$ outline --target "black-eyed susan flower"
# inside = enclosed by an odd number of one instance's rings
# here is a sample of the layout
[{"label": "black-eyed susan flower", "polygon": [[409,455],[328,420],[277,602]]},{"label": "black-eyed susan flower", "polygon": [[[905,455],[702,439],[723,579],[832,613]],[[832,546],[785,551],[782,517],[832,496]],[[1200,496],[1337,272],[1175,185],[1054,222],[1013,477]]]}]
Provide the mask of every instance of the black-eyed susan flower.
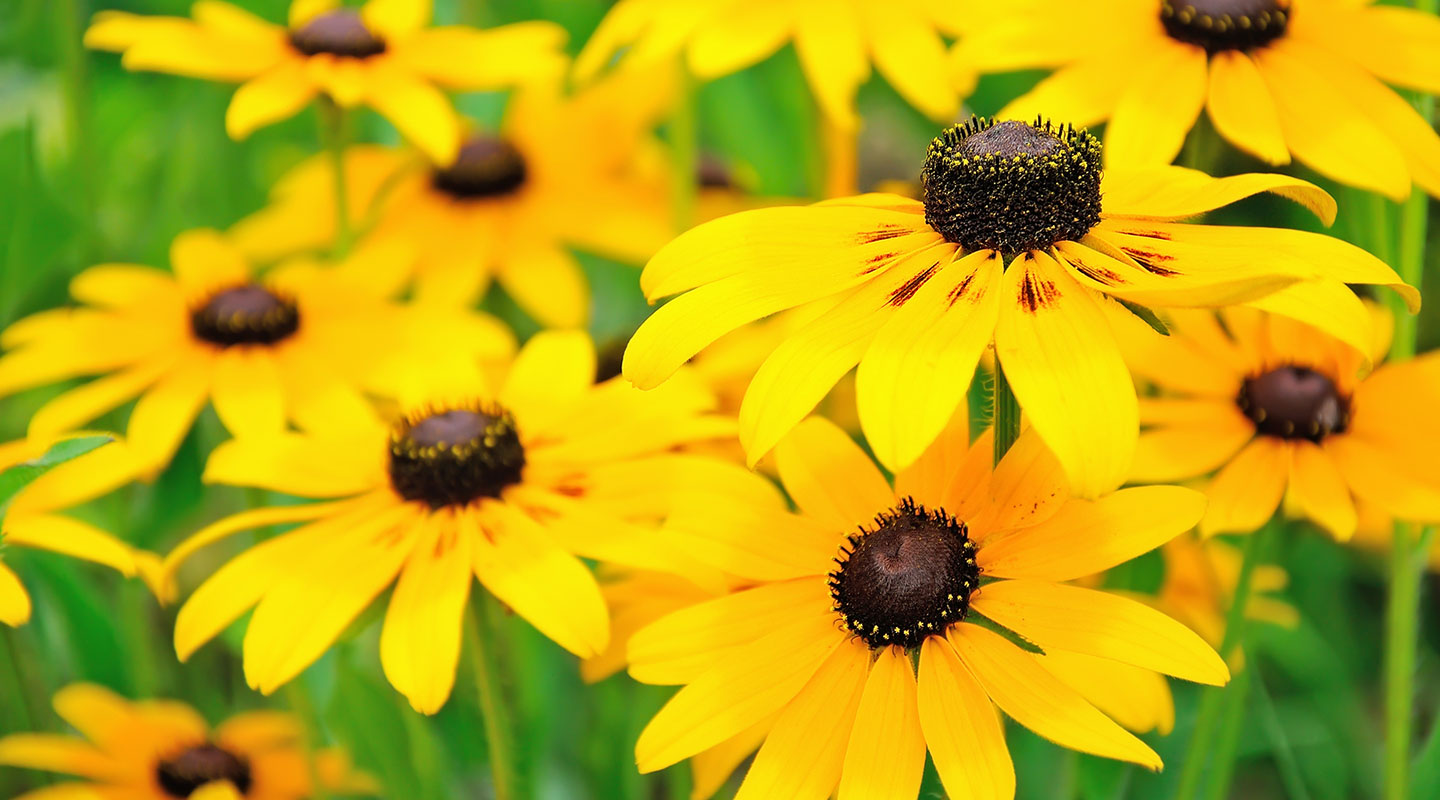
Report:
[{"label": "black-eyed susan flower", "polygon": [[1425,355],[1410,361],[1383,365],[1365,375],[1366,362],[1380,364],[1389,348],[1391,322],[1387,313],[1372,305],[1377,320],[1375,341],[1362,353],[1291,319],[1240,310],[1225,311],[1219,318],[1204,312],[1175,313],[1171,338],[1127,343],[1127,356],[1136,374],[1159,387],[1160,395],[1140,400],[1140,417],[1144,426],[1132,473],[1135,480],[1170,481],[1214,476],[1205,487],[1211,501],[1199,530],[1207,534],[1254,531],[1271,518],[1284,499],[1287,511],[1311,520],[1339,539],[1348,539],[1357,528],[1356,500],[1363,500],[1396,517],[1410,521],[1440,522],[1440,472],[1432,453],[1440,428],[1427,410],[1440,403],[1440,356]]},{"label": "black-eyed susan flower", "polygon": [[939,121],[955,116],[958,90],[973,87],[974,75],[956,77],[947,63],[942,35],[958,35],[963,11],[943,4],[862,0],[839,2],[771,2],[767,0],[696,0],[680,3],[663,0],[623,0],[610,11],[575,62],[576,75],[584,81],[604,69],[621,50],[624,67],[648,68],[683,51],[689,70],[700,79],[713,79],[753,65],[792,41],[813,94],[825,116],[843,128],[854,128],[860,124],[853,105],[857,88],[869,78],[872,64],[909,103]]},{"label": "black-eyed susan flower", "polygon": [[[158,566],[158,557],[131,546],[93,524],[61,512],[101,496],[134,480],[137,468],[132,455],[123,442],[114,442],[54,467],[20,490],[6,509],[0,510],[0,541],[4,548],[43,549],[107,566],[127,576],[148,575]],[[0,623],[16,626],[29,621],[32,610],[30,596],[14,571],[0,561]],[[42,456],[56,438],[31,438],[0,444],[0,471]]]},{"label": "black-eyed susan flower", "polygon": [[881,461],[893,470],[907,467],[934,438],[961,402],[981,354],[990,346],[1021,405],[1080,493],[1089,497],[1119,484],[1128,470],[1138,429],[1134,388],[1116,342],[1115,325],[1140,327],[1121,302],[1151,307],[1251,305],[1301,317],[1356,343],[1369,342],[1369,318],[1345,282],[1393,285],[1415,306],[1419,295],[1383,263],[1356,247],[1323,235],[1280,229],[1209,226],[1178,222],[1265,190],[1300,201],[1328,222],[1336,209],[1328,194],[1296,178],[1253,174],[1217,179],[1181,167],[1101,174],[1099,141],[1084,131],[1052,125],[978,119],[949,129],[932,143],[924,166],[924,201],[874,194],[806,207],[752,210],[699,226],[666,246],[647,264],[640,283],[651,301],[680,293],[640,327],[625,353],[624,374],[642,388],[654,387],[708,343],[745,323],[790,308],[823,301],[828,308],[775,349],[752,380],[740,413],[741,437],[751,461],[765,454],[856,363],[860,423]]},{"label": "black-eyed susan flower", "polygon": [[99,13],[84,38],[87,47],[123,53],[122,63],[129,69],[156,71],[240,84],[227,110],[226,129],[233,138],[242,139],[259,127],[288,118],[322,94],[343,108],[368,105],[389,120],[402,134],[439,163],[451,163],[461,148],[461,125],[444,90],[495,90],[563,72],[563,30],[549,22],[533,21],[482,31],[462,26],[430,27],[431,0],[370,0],[358,9],[343,8],[338,0],[294,0],[286,26],[274,24],[227,3],[207,0],[195,4],[192,18],[144,16],[113,11]]},{"label": "black-eyed susan flower", "polygon": [[1394,6],[1334,0],[1118,0],[1080,4],[1049,0],[1025,0],[971,28],[958,49],[962,61],[984,71],[1055,67],[1058,71],[1001,111],[1002,115],[1063,114],[1077,124],[1090,125],[1106,120],[1106,157],[1112,166],[1167,163],[1175,158],[1203,108],[1220,134],[1237,147],[1273,165],[1287,164],[1292,158],[1337,181],[1403,199],[1414,181],[1431,194],[1440,194],[1440,140],[1432,126],[1386,83],[1431,93],[1440,92],[1440,22],[1433,14]]},{"label": "black-eyed susan flower", "polygon": [[0,395],[81,376],[99,376],[50,400],[30,420],[30,436],[44,437],[75,428],[137,397],[128,422],[128,447],[145,472],[163,469],[208,399],[224,425],[235,435],[266,435],[284,431],[287,421],[369,419],[366,391],[386,392],[430,368],[475,372],[481,360],[501,360],[513,353],[513,335],[494,318],[457,309],[408,306],[390,301],[414,256],[395,245],[363,247],[334,269],[300,259],[260,277],[241,254],[214,231],[196,230],[178,236],[171,247],[171,271],[126,264],[105,264],[86,270],[71,282],[71,294],[82,306],[44,311],[14,323],[0,338],[8,352],[0,359]]},{"label": "black-eyed susan flower", "polygon": [[[476,130],[467,135],[456,161],[446,168],[404,151],[372,146],[351,147],[346,156],[348,212],[373,228],[373,237],[403,241],[420,252],[415,271],[417,297],[425,301],[467,306],[480,296],[494,277],[528,314],[547,326],[582,326],[590,315],[589,289],[571,247],[635,264],[653,254],[671,235],[664,174],[638,169],[654,144],[652,130],[665,89],[647,76],[618,76],[567,98],[554,81],[516,92],[499,133]],[[240,222],[231,232],[241,248],[265,261],[301,250],[329,247],[335,237],[335,187],[330,164],[320,156],[297,167],[277,184],[269,207]]]},{"label": "black-eyed susan flower", "polygon": [[176,650],[183,660],[254,605],[244,645],[244,671],[250,686],[269,694],[313,662],[380,592],[393,585],[380,641],[381,661],[388,679],[418,710],[432,714],[444,704],[453,686],[461,637],[461,617],[473,579],[559,645],[585,658],[603,650],[610,636],[606,607],[594,578],[579,557],[653,569],[676,569],[695,563],[648,523],[668,510],[667,486],[706,466],[672,448],[695,440],[733,434],[733,421],[704,413],[711,402],[705,392],[682,389],[652,398],[617,380],[593,386],[595,355],[587,337],[575,332],[539,333],[522,349],[498,392],[448,374],[436,376],[442,388],[400,400],[406,412],[391,425],[374,422],[264,439],[237,438],[215,450],[206,469],[206,481],[270,489],[329,502],[251,510],[220,521],[192,536],[167,557],[167,580],[193,552],[233,533],[285,521],[308,523],[243,552],[207,580],[180,609],[175,632]]},{"label": "black-eyed susan flower", "polygon": [[162,700],[130,701],[105,688],[90,684],[73,684],[56,693],[53,704],[58,715],[84,738],[61,734],[13,733],[0,740],[0,764],[68,774],[80,778],[24,794],[15,800],[51,800],[55,798],[149,800],[304,800],[316,792],[312,774],[332,793],[374,794],[377,788],[370,777],[353,770],[343,750],[327,749],[315,753],[312,764],[305,751],[301,721],[282,712],[260,711],[237,714],[213,729],[195,710],[178,701]]},{"label": "black-eyed susan flower", "polygon": [[667,525],[713,566],[751,580],[754,586],[671,614],[635,633],[628,648],[631,675],[646,682],[685,684],[640,735],[636,754],[641,771],[654,771],[718,746],[763,740],[737,798],[822,797],[915,798],[928,751],[951,797],[1010,798],[1016,780],[995,706],[1019,722],[1065,747],[1160,768],[1160,758],[1053,672],[1037,652],[1091,655],[1210,684],[1225,683],[1229,674],[1217,654],[1190,630],[1140,602],[1067,583],[1140,555],[1189,528],[1202,515],[1203,497],[1193,490],[1167,486],[1130,487],[1090,502],[1070,496],[1063,471],[1032,431],[1025,432],[993,471],[988,433],[970,447],[964,424],[954,426],[892,485],[849,437],[823,419],[811,418],[797,428],[776,451],[781,480],[801,513],[715,497],[676,508]]}]

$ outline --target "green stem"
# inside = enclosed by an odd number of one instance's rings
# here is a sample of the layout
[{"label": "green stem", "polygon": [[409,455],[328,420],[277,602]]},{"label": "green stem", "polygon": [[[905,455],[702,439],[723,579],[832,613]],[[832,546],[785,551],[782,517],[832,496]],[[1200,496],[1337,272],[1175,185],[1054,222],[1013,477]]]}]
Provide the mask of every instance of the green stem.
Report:
[{"label": "green stem", "polygon": [[0,671],[0,678],[6,698],[13,703],[13,727],[7,725],[11,732],[31,731],[34,718],[30,706],[34,699],[34,693],[29,690],[21,673],[20,663],[16,655],[13,639],[17,634],[14,630],[0,626],[0,656],[4,662],[4,669]]},{"label": "green stem", "polygon": [[[1206,773],[1208,756],[1215,752],[1215,736],[1224,706],[1226,689],[1222,687],[1207,688],[1202,697],[1183,767],[1176,796],[1176,800],[1194,800]],[[1231,602],[1226,614],[1225,630],[1219,652],[1222,657],[1228,657],[1242,640],[1246,621],[1245,612],[1250,597],[1254,571],[1262,556],[1262,548],[1271,528],[1278,524],[1273,520],[1259,530],[1246,537],[1242,555],[1242,561]],[[1232,689],[1241,683],[1237,675],[1232,681]]]},{"label": "green stem", "polygon": [[698,128],[696,116],[696,81],[682,61],[677,59],[677,96],[669,126],[669,138],[672,163],[672,189],[673,221],[677,232],[683,232],[695,224],[698,190],[697,182],[698,164]]},{"label": "green stem", "polygon": [[333,191],[335,196],[336,232],[332,255],[337,258],[343,257],[349,250],[353,241],[353,231],[348,200],[348,184],[345,166],[345,154],[348,137],[347,111],[328,97],[322,97],[319,104],[321,123],[321,138],[329,158],[333,179]]},{"label": "green stem", "polygon": [[471,606],[471,613],[466,622],[465,634],[482,712],[496,800],[516,800],[521,796],[519,788],[520,777],[516,759],[513,736],[514,730],[503,695],[500,660],[497,655],[499,612],[497,601],[487,592],[481,591]]},{"label": "green stem", "polygon": [[1257,677],[1254,681],[1255,696],[1260,717],[1271,743],[1271,751],[1275,760],[1278,772],[1289,800],[1310,800],[1310,795],[1304,781],[1298,762],[1275,707],[1274,702],[1266,686],[1263,677]]},{"label": "green stem", "polygon": [[1004,374],[1003,369],[997,360],[993,377],[992,416],[994,427],[994,463],[998,464],[1006,453],[1018,438],[1020,432],[1021,412],[1019,405]]},{"label": "green stem", "polygon": [[[1214,751],[1214,768],[1206,800],[1223,800],[1228,794],[1234,771],[1241,733],[1246,714],[1248,697],[1255,667],[1251,665],[1237,674],[1223,694],[1224,700]],[[1242,645],[1237,652],[1244,653],[1246,648]]]},{"label": "green stem", "polygon": [[301,744],[312,788],[310,797],[314,800],[328,800],[329,792],[320,775],[316,759],[313,732],[319,729],[320,719],[307,691],[297,677],[285,685],[285,695],[293,713],[303,721],[305,733]]}]

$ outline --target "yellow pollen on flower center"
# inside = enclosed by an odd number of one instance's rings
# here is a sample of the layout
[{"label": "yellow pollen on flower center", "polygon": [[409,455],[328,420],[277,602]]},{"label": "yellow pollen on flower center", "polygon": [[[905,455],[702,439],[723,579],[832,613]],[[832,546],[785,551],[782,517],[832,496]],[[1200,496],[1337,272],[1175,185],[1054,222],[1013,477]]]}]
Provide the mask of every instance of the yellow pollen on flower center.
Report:
[{"label": "yellow pollen on flower center", "polygon": [[1265,45],[1284,34],[1293,12],[1289,0],[1161,0],[1160,19],[1167,34],[1175,40],[1202,47],[1211,52],[1227,50],[1245,50]]},{"label": "yellow pollen on flower center", "polygon": [[525,455],[512,414],[498,407],[476,403],[465,407],[427,411],[401,420],[390,434],[389,471],[393,488],[403,498],[427,503],[432,508],[464,505],[484,497],[498,498],[506,487],[520,482],[525,464]]}]

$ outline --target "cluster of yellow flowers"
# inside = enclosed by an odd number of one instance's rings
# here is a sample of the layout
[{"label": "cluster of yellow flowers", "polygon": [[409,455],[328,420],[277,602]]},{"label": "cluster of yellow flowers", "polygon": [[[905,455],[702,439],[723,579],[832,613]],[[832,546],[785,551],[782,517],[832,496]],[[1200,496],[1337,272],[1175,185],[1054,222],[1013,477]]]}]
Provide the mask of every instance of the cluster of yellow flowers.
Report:
[{"label": "cluster of yellow flowers", "polygon": [[[386,678],[422,714],[445,706],[455,680],[473,581],[601,677],[624,668],[639,682],[682,686],[638,738],[642,772],[692,760],[698,797],[708,797],[754,752],[739,798],[916,798],[927,753],[952,797],[1012,798],[1017,782],[997,710],[1061,746],[1159,769],[1161,758],[1134,734],[1174,724],[1166,675],[1215,686],[1229,680],[1219,613],[1236,581],[1234,557],[1188,535],[1256,531],[1282,508],[1344,539],[1403,520],[1440,523],[1440,358],[1385,362],[1394,318],[1346,285],[1389,286],[1415,311],[1419,291],[1365,250],[1319,233],[1186,221],[1257,194],[1276,193],[1332,223],[1337,204],[1318,186],[1280,173],[1217,177],[1171,165],[1203,107],[1224,139],[1274,165],[1296,159],[1328,178],[1393,197],[1440,190],[1440,136],[1382,81],[1440,92],[1440,20],[1409,10],[1336,0],[1031,0],[985,4],[889,0],[620,0],[572,64],[554,24],[435,28],[425,0],[371,0],[356,10],[325,0],[295,0],[283,25],[215,0],[199,0],[190,19],[101,12],[85,37],[89,47],[120,52],[127,67],[239,82],[224,123],[235,139],[317,103],[333,141],[275,185],[271,204],[226,231],[192,230],[173,240],[169,267],[95,265],[71,282],[74,304],[21,319],[0,336],[0,395],[84,377],[33,414],[26,439],[0,446],[0,467],[19,463],[130,402],[123,440],[56,468],[19,493],[5,516],[6,545],[51,549],[143,577],[165,604],[201,577],[178,611],[173,644],[182,662],[248,612],[242,659],[248,685],[268,695],[310,666],[387,589],[378,653]],[[755,63],[792,42],[824,120],[833,187],[853,184],[855,93],[873,68],[919,111],[952,122],[979,73],[1045,66],[1056,71],[998,115],[946,127],[923,156],[918,197],[848,192],[817,204],[740,210],[674,235],[672,175],[656,131],[684,88],[674,64],[705,80]],[[33,734],[0,739],[0,762],[74,772],[117,798],[298,798],[312,790],[290,717],[238,717],[213,733],[190,711],[162,703],[132,705],[95,687],[72,686],[56,707],[94,746]],[[232,437],[210,452],[203,481],[320,501],[262,504],[209,524],[161,558],[62,511],[164,470],[207,407]],[[592,304],[575,248],[645,266],[639,286],[658,307],[608,369],[585,332]],[[1174,567],[1165,593],[1148,601],[1100,588],[1096,575],[1160,547]],[[512,90],[498,131],[457,116],[446,91]],[[525,341],[475,306],[493,279],[544,330]],[[411,147],[346,143],[344,115],[364,105],[388,119]],[[191,560],[229,536],[289,524],[212,570]],[[0,564],[0,621],[25,623],[31,603],[14,572]],[[316,773],[333,787],[374,790],[336,756]],[[1284,621],[1289,607],[1257,596],[1250,612]],[[853,399],[832,389],[854,369]],[[1104,145],[1085,126],[1107,121]]]}]

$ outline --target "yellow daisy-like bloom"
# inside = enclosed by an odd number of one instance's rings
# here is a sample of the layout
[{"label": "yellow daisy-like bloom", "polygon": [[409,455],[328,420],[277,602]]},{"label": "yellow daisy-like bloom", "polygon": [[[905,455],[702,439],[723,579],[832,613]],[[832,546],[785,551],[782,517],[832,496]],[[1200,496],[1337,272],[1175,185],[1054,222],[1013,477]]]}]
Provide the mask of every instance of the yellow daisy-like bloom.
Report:
[{"label": "yellow daisy-like bloom", "polygon": [[1178,221],[1267,190],[1295,199],[1330,222],[1336,209],[1330,197],[1309,183],[1283,176],[1250,174],[1218,179],[1180,168],[1101,174],[1099,143],[1086,132],[1047,124],[978,120],[949,129],[933,142],[924,167],[924,201],[874,194],[808,206],[747,211],[699,226],[666,246],[647,264],[640,283],[650,301],[685,293],[658,309],[638,330],[625,353],[624,374],[642,388],[655,387],[695,353],[730,330],[769,314],[819,301],[830,307],[775,349],[750,383],[740,415],[741,439],[752,462],[772,448],[857,363],[857,403],[862,428],[881,461],[893,471],[907,467],[937,435],[960,403],[982,353],[990,346],[1023,409],[1082,495],[1092,496],[1120,484],[1129,468],[1138,429],[1134,388],[1119,349],[1114,325],[1127,337],[1149,333],[1119,301],[1151,307],[1250,305],[1297,316],[1362,345],[1369,340],[1369,317],[1346,283],[1392,284],[1415,306],[1419,295],[1381,261],[1340,240],[1303,231],[1182,224]]},{"label": "yellow daisy-like bloom", "polygon": [[948,63],[942,35],[958,35],[963,14],[958,5],[919,0],[713,0],[622,0],[609,12],[576,60],[575,73],[583,81],[600,72],[622,49],[624,67],[648,68],[683,51],[690,71],[705,81],[732,73],[765,59],[788,42],[793,42],[803,70],[818,103],[826,117],[846,129],[860,125],[854,106],[856,90],[870,77],[872,64],[909,103],[937,121],[951,118],[957,113],[957,87],[967,92],[974,84],[974,73],[956,75]]},{"label": "yellow daisy-like bloom", "polygon": [[1363,354],[1290,319],[1239,310],[1226,311],[1220,319],[1203,312],[1176,313],[1170,338],[1134,343],[1129,360],[1136,374],[1156,384],[1163,394],[1140,400],[1141,437],[1131,477],[1145,481],[1181,481],[1216,473],[1205,488],[1210,500],[1201,533],[1251,532],[1267,522],[1285,499],[1287,512],[1310,519],[1339,539],[1348,539],[1357,527],[1356,500],[1368,502],[1398,518],[1426,522],[1440,521],[1440,470],[1432,453],[1440,428],[1431,410],[1440,402],[1440,355],[1425,355],[1410,361],[1384,365],[1360,378],[1362,361],[1380,363],[1389,347],[1390,319],[1377,309],[1377,341]]},{"label": "yellow daisy-like bloom", "polygon": [[652,398],[617,380],[593,386],[594,349],[583,333],[547,332],[536,335],[520,352],[497,394],[474,382],[450,380],[443,391],[401,400],[410,411],[389,427],[378,422],[260,440],[239,438],[218,447],[207,466],[206,481],[268,489],[332,502],[251,510],[222,520],[194,535],[167,557],[167,581],[193,552],[235,532],[288,521],[308,524],[247,550],[204,583],[179,611],[174,640],[182,661],[254,605],[244,644],[244,668],[249,685],[268,695],[313,662],[381,591],[393,585],[380,643],[381,661],[388,679],[420,712],[435,713],[450,695],[459,655],[461,618],[473,578],[555,642],[583,658],[597,654],[610,638],[606,607],[595,580],[579,556],[651,569],[674,569],[695,563],[649,523],[668,511],[666,488],[690,475],[709,476],[708,462],[670,450],[691,441],[733,434],[733,420],[704,414],[711,402],[704,393],[681,388]]},{"label": "yellow daisy-like bloom", "polygon": [[[515,94],[499,134],[476,131],[466,138],[456,162],[444,168],[403,151],[374,146],[350,147],[346,156],[348,214],[373,224],[373,237],[400,240],[417,249],[416,293],[422,301],[467,306],[484,292],[492,276],[533,317],[549,327],[583,326],[590,314],[589,290],[571,247],[634,263],[651,256],[671,235],[664,173],[641,176],[636,164],[654,143],[652,128],[668,91],[648,76],[618,76],[567,98],[556,83],[532,86]],[[260,260],[328,246],[335,236],[335,196],[331,162],[318,156],[296,168],[276,185],[270,206],[237,224],[231,233],[245,251]]]},{"label": "yellow daisy-like bloom", "polygon": [[[85,738],[57,734],[15,733],[0,739],[0,764],[64,773],[84,779],[43,788],[22,795],[15,800],[54,800],[58,798],[92,798],[100,800],[302,800],[313,795],[312,770],[304,749],[304,728],[297,718],[282,712],[258,711],[236,715],[214,729],[193,709],[177,701],[159,700],[131,702],[100,686],[76,683],[57,692],[53,704],[58,715]],[[353,770],[344,751],[328,748],[314,755],[313,771],[330,792],[373,795],[378,791],[372,778]]]},{"label": "yellow daisy-like bloom", "polygon": [[1388,83],[1431,93],[1440,92],[1440,18],[1412,9],[1343,0],[1121,0],[1079,4],[1053,0],[1025,0],[984,24],[973,25],[957,50],[961,59],[984,72],[1054,66],[1059,70],[1000,113],[1024,117],[1038,112],[1062,114],[1080,125],[1106,121],[1106,155],[1111,166],[1170,163],[1203,109],[1223,137],[1245,152],[1276,166],[1294,159],[1335,180],[1402,199],[1409,194],[1412,180],[1433,195],[1440,195],[1440,136]]},{"label": "yellow daisy-like bloom", "polygon": [[[151,571],[157,562],[155,555],[136,549],[98,527],[58,512],[102,496],[136,478],[135,460],[124,443],[114,442],[54,467],[16,494],[7,510],[0,513],[0,529],[5,547],[42,549],[108,566],[129,577]],[[0,561],[0,623],[15,626],[27,623],[32,613],[31,598],[15,573]],[[0,471],[42,456],[57,439],[35,438],[0,444]]]},{"label": "yellow daisy-like bloom", "polygon": [[[1218,539],[1201,540],[1191,536],[1181,536],[1163,546],[1165,578],[1155,599],[1157,607],[1194,630],[1213,646],[1219,647],[1224,638],[1226,609],[1235,592],[1242,561],[1241,554],[1233,547]],[[1289,583],[1289,576],[1283,567],[1271,564],[1262,564],[1254,566],[1251,580],[1251,594],[1246,603],[1245,615],[1248,619],[1292,628],[1299,624],[1299,611],[1283,600],[1269,595],[1283,591]],[[1237,650],[1230,660],[1238,661],[1242,652]]]},{"label": "yellow daisy-like bloom", "polygon": [[462,26],[430,28],[431,0],[368,0],[360,10],[343,8],[338,0],[293,0],[287,26],[276,25],[222,1],[200,0],[192,8],[193,18],[151,17],[111,11],[99,13],[85,36],[86,47],[124,53],[122,62],[128,69],[156,71],[240,84],[226,113],[226,132],[240,140],[258,128],[295,115],[321,93],[343,108],[368,105],[389,120],[403,135],[439,163],[452,163],[461,148],[461,125],[444,90],[494,90],[561,73],[565,66],[563,30],[548,22],[525,22],[485,32]]},{"label": "yellow daisy-like bloom", "polygon": [[794,515],[779,505],[724,497],[675,509],[667,526],[690,541],[690,550],[724,571],[753,581],[753,587],[670,614],[633,635],[628,650],[632,676],[647,682],[685,684],[640,735],[636,754],[641,771],[654,771],[718,746],[764,739],[737,798],[822,798],[826,797],[913,800],[919,789],[927,748],[951,797],[1012,798],[1015,778],[996,708],[1062,746],[1159,768],[1161,759],[1060,677],[1054,654],[1070,653],[1209,683],[1224,684],[1229,675],[1219,656],[1192,631],[1140,602],[1066,583],[1129,560],[1188,529],[1202,515],[1203,497],[1193,490],[1168,486],[1129,487],[1092,502],[1071,497],[1061,467],[1029,430],[992,471],[989,433],[970,446],[963,423],[953,427],[892,485],[854,442],[831,423],[811,417],[780,445],[776,458],[783,484],[802,512]]},{"label": "yellow daisy-like bloom", "polygon": [[226,427],[235,435],[269,435],[285,430],[287,420],[369,419],[370,413],[364,390],[384,394],[431,367],[474,373],[479,362],[503,359],[513,353],[514,337],[497,319],[466,311],[401,305],[392,301],[413,257],[394,245],[364,247],[334,269],[299,259],[260,278],[239,252],[214,231],[196,230],[178,236],[171,247],[171,272],[138,265],[106,264],[90,268],[71,281],[71,295],[85,306],[44,311],[15,323],[0,336],[0,344],[10,351],[0,359],[0,395],[80,376],[102,376],[50,400],[31,419],[29,434],[41,438],[76,428],[138,396],[128,424],[128,446],[139,464],[148,473],[164,468],[208,399]]}]

